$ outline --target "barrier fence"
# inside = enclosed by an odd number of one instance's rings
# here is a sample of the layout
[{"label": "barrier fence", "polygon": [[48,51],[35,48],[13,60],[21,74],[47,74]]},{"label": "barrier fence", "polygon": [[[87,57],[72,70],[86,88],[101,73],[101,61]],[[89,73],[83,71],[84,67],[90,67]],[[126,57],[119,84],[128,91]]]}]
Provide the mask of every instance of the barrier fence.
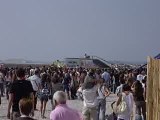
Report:
[{"label": "barrier fence", "polygon": [[156,59],[155,59],[148,57],[147,71],[148,69],[147,76],[147,103],[146,105],[147,109],[147,120],[160,120],[160,60]]}]

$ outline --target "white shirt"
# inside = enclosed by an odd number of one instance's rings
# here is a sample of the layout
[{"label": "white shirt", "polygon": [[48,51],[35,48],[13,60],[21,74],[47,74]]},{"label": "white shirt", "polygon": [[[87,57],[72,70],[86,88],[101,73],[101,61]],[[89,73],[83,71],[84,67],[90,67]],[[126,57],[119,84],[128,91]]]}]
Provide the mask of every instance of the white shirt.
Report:
[{"label": "white shirt", "polygon": [[102,75],[102,77],[105,81],[109,81],[110,79],[110,74],[108,72],[104,72]]},{"label": "white shirt", "polygon": [[28,78],[30,80],[34,91],[38,91],[38,85],[39,87],[41,83],[41,79],[36,75],[34,75]]},{"label": "white shirt", "polygon": [[82,91],[84,102],[83,100],[84,107],[87,107],[92,108],[97,106],[98,105],[97,92],[98,88],[97,90],[97,86],[95,86],[91,89],[86,89]]},{"label": "white shirt", "polygon": [[133,97],[132,93],[129,93],[129,95],[127,95],[124,93],[122,93],[123,99],[126,103],[127,105],[127,110],[126,110],[122,113],[118,114],[118,118],[120,118],[126,120],[130,120],[130,117],[133,112]]},{"label": "white shirt", "polygon": [[98,99],[104,99],[105,97],[105,86],[104,85],[98,88]]}]

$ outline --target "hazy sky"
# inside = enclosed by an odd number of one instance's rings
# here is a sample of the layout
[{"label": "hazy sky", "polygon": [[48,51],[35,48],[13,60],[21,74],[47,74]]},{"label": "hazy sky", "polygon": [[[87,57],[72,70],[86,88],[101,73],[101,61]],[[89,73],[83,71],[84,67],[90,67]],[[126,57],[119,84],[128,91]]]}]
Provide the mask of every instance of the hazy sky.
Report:
[{"label": "hazy sky", "polygon": [[87,53],[91,55],[96,55],[107,60],[143,61],[146,60],[146,56],[150,55],[153,56],[160,52],[160,0],[10,0],[0,0],[0,59],[17,58],[22,58],[32,60],[50,61],[56,59],[62,59],[66,57],[80,57]]}]

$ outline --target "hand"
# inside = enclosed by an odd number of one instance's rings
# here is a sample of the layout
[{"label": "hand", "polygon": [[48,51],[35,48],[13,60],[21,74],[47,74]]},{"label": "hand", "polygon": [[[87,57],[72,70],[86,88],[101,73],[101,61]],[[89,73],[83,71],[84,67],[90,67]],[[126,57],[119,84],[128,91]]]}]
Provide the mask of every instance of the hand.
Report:
[{"label": "hand", "polygon": [[7,113],[7,118],[10,119],[10,112]]}]

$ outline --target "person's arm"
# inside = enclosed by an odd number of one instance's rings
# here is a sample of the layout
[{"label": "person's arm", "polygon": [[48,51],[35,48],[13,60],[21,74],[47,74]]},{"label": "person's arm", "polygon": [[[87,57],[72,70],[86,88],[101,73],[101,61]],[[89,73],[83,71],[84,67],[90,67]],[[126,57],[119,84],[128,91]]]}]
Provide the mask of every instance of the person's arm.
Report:
[{"label": "person's arm", "polygon": [[34,115],[34,95],[32,91],[30,94],[30,97],[32,101],[32,112],[31,113],[33,117]]},{"label": "person's arm", "polygon": [[37,87],[38,85],[38,90],[39,92],[42,88],[42,80],[40,79],[37,81],[35,82],[38,83]]},{"label": "person's arm", "polygon": [[28,91],[30,94],[30,96],[29,96],[32,101],[32,108],[31,115],[34,116],[34,97],[35,99],[33,92],[34,92],[33,87],[30,81],[28,84]]},{"label": "person's arm", "polygon": [[117,106],[121,103],[122,99],[122,95],[121,94],[118,98],[116,105]]},{"label": "person's arm", "polygon": [[106,86],[104,89],[105,93],[105,97],[108,97],[110,94],[110,92]]},{"label": "person's arm", "polygon": [[131,93],[130,92],[131,104],[131,120],[133,119],[134,111],[134,106],[133,108],[134,102],[133,94]]},{"label": "person's arm", "polygon": [[136,91],[135,90],[135,81],[131,87],[132,92]]},{"label": "person's arm", "polygon": [[7,118],[10,119],[10,112],[13,101],[13,95],[14,97],[13,93],[11,93],[9,94],[9,98],[8,107]]}]

